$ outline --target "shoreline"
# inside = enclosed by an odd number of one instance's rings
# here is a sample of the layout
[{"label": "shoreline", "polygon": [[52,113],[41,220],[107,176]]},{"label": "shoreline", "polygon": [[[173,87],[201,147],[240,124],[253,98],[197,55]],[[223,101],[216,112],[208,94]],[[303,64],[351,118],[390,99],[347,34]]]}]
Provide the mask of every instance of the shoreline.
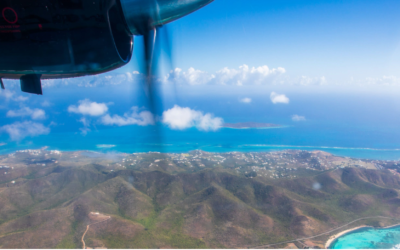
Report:
[{"label": "shoreline", "polygon": [[335,240],[340,237],[353,231],[363,228],[371,227],[372,226],[363,225],[354,228],[345,230],[338,233],[329,237],[329,238],[325,244],[325,248],[328,249]]},{"label": "shoreline", "polygon": [[383,227],[375,227],[371,226],[363,225],[353,228],[342,231],[334,235],[330,236],[328,240],[326,241],[325,245],[325,249],[329,249],[333,242],[340,237],[357,230],[363,228],[370,228],[381,229],[385,229],[400,226],[400,223],[394,225]]},{"label": "shoreline", "polygon": [[288,126],[271,126],[269,127],[223,127],[221,128],[228,129],[239,129],[237,130],[246,129],[274,129],[281,128],[290,127]]},{"label": "shoreline", "polygon": [[[191,148],[188,150],[182,149],[179,147],[168,150],[165,149],[174,145],[169,145],[162,148],[164,149],[163,153],[174,153],[178,154],[183,153],[188,153],[195,150],[201,150],[210,153],[228,153],[235,152],[242,153],[279,152],[289,150],[306,151],[310,152],[315,151],[321,151],[340,157],[362,160],[393,161],[398,161],[400,156],[400,149],[385,149],[363,148],[347,148],[337,147],[315,146],[295,146],[287,145],[249,144],[237,145],[236,147],[225,149],[222,146],[212,145],[200,146],[196,148]],[[15,153],[21,150],[37,150],[45,148],[48,150],[56,150],[65,152],[90,151],[100,153],[104,153],[108,151],[111,151],[115,153],[125,153],[129,154],[136,153],[147,153],[156,151],[160,148],[145,150],[127,150],[117,144],[104,144],[98,143],[92,147],[73,149],[65,149],[55,146],[44,146],[40,145],[20,148],[16,147],[8,148],[0,147],[0,155],[5,155]],[[362,155],[345,153],[343,152],[353,152],[358,151],[362,152],[369,151],[384,152],[389,151],[398,152],[399,156],[393,157],[374,157],[370,155],[367,158],[363,153]],[[112,145],[115,147],[107,147],[99,148],[98,145]],[[206,147],[210,146],[210,148]]]}]

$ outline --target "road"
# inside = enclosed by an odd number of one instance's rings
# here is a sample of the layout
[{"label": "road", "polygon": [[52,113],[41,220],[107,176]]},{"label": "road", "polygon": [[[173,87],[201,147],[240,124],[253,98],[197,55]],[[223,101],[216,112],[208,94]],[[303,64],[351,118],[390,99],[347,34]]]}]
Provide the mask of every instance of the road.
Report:
[{"label": "road", "polygon": [[328,234],[335,231],[345,227],[355,222],[366,219],[380,218],[391,219],[399,220],[398,218],[394,218],[381,216],[375,216],[371,217],[365,217],[354,220],[346,224],[331,230],[317,235],[308,237],[300,238],[288,241],[281,242],[270,244],[265,245],[248,247],[249,248],[265,248],[277,245],[283,244],[290,243],[303,240],[312,239],[323,235]]},{"label": "road", "polygon": [[86,229],[81,239],[83,246],[82,250],[83,249],[86,249],[86,247],[84,239],[85,236],[90,227],[90,225],[93,225],[104,222],[110,219],[111,217],[112,216],[108,216],[108,218],[104,220],[90,224],[88,224]]}]

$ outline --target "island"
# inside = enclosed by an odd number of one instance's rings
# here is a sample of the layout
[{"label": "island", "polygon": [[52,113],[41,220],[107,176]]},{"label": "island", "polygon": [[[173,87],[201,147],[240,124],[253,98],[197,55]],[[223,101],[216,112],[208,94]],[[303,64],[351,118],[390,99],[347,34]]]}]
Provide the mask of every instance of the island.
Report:
[{"label": "island", "polygon": [[62,151],[43,149],[22,150],[0,156],[0,248],[151,248],[325,248],[343,232],[361,226],[380,228],[400,224],[400,161],[370,160],[336,156],[323,151],[311,151],[289,150],[269,152],[207,152],[199,150],[179,153],[144,152],[140,153],[102,153],[94,151]]},{"label": "island", "polygon": [[222,126],[225,128],[238,129],[252,129],[252,128],[256,129],[275,128],[280,128],[284,126],[270,123],[266,123],[248,122],[243,122],[241,123],[226,123]]}]

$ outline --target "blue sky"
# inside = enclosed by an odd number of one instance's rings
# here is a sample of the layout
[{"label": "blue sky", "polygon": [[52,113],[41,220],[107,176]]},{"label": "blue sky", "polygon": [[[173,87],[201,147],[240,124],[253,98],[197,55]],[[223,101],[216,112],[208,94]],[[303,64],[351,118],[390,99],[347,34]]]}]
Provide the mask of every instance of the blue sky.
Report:
[{"label": "blue sky", "polygon": [[[312,77],[326,76],[328,82],[336,84],[350,81],[352,76],[355,80],[361,81],[368,77],[375,78],[381,78],[385,76],[398,76],[400,65],[400,16],[397,12],[400,8],[400,2],[393,0],[361,0],[331,1],[269,0],[255,1],[233,0],[216,0],[208,6],[192,14],[173,23],[169,26],[174,38],[176,66],[186,70],[190,67],[209,72],[214,72],[225,67],[236,68],[244,64],[257,67],[267,65],[271,68],[284,67],[289,75],[304,75]],[[130,66],[136,69],[134,61]],[[141,50],[140,45],[135,48]]]},{"label": "blue sky", "polygon": [[[224,119],[231,121],[241,117],[268,122],[299,123],[311,120],[329,121],[335,124],[351,120],[359,123],[370,124],[380,121],[380,125],[397,126],[399,122],[400,50],[400,1],[370,0],[322,1],[216,0],[207,7],[168,25],[173,39],[173,49],[175,69],[172,73],[165,70],[158,76],[166,98],[157,120],[172,129],[183,130],[194,127],[202,131],[217,131]],[[9,141],[20,141],[35,136],[45,136],[54,131],[75,131],[84,135],[99,128],[137,125],[142,126],[154,123],[145,112],[145,95],[142,87],[143,79],[137,59],[141,53],[140,37],[136,37],[134,56],[129,64],[117,70],[96,76],[61,80],[43,81],[43,97],[20,92],[18,81],[5,80],[7,91],[0,91],[0,146]],[[177,84],[177,97],[174,93],[171,83]],[[346,115],[342,115],[341,110],[347,111]]]}]

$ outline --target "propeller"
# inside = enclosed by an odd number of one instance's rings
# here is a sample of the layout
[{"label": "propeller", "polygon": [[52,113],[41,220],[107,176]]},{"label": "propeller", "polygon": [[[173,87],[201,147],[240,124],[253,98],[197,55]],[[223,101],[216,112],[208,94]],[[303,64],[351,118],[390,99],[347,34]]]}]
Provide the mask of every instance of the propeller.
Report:
[{"label": "propeller", "polygon": [[[171,38],[167,25],[155,27],[143,40],[144,42],[145,55],[146,75],[147,91],[148,89],[149,97],[150,101],[154,101],[155,103],[149,105],[155,107],[153,109],[162,108],[161,103],[156,103],[158,99],[156,99],[157,95],[160,94],[159,87],[157,83],[157,79],[156,75],[159,71],[159,67],[163,61],[160,59],[164,59],[168,65],[168,71],[172,71],[175,69],[173,59],[173,54]],[[175,81],[172,82],[174,92],[175,100],[177,100],[177,87]],[[160,57],[163,51],[164,57]],[[153,111],[159,111],[158,109]]]},{"label": "propeller", "polygon": [[[143,45],[144,51],[142,64],[145,69],[146,78],[145,83],[145,90],[148,102],[148,106],[155,118],[159,113],[162,103],[159,97],[158,84],[156,82],[160,56],[154,54],[164,51],[170,67],[173,71],[172,45],[171,47],[170,36],[166,24],[193,12],[203,7],[214,0],[120,0],[122,10],[131,35],[139,35],[143,36]],[[156,135],[159,141],[161,141],[161,129],[156,120],[154,119],[156,127]],[[176,86],[174,82],[175,97],[176,95]]]},{"label": "propeller", "polygon": [[[173,54],[172,42],[171,40],[172,36],[170,34],[168,27],[168,25],[163,25],[159,30],[159,36],[156,37],[161,41],[157,44],[162,44],[161,47],[163,48],[166,59],[168,61],[169,71],[170,72],[172,73],[175,69]],[[177,91],[177,86],[176,81],[172,81],[173,86],[173,90],[176,104],[177,103],[179,103]]]},{"label": "propeller", "polygon": [[160,58],[159,53],[163,50],[169,63],[170,67],[173,67],[172,60],[172,51],[169,39],[168,30],[162,26],[151,26],[155,22],[149,17],[143,17],[142,24],[140,28],[143,38],[143,59],[142,64],[144,67],[145,75],[146,73],[144,84],[148,107],[153,115],[155,124],[155,131],[156,140],[162,151],[161,143],[162,141],[162,133],[160,123],[157,122],[157,116],[162,110],[162,104],[160,96],[159,85],[157,81],[158,66],[160,65]]}]

